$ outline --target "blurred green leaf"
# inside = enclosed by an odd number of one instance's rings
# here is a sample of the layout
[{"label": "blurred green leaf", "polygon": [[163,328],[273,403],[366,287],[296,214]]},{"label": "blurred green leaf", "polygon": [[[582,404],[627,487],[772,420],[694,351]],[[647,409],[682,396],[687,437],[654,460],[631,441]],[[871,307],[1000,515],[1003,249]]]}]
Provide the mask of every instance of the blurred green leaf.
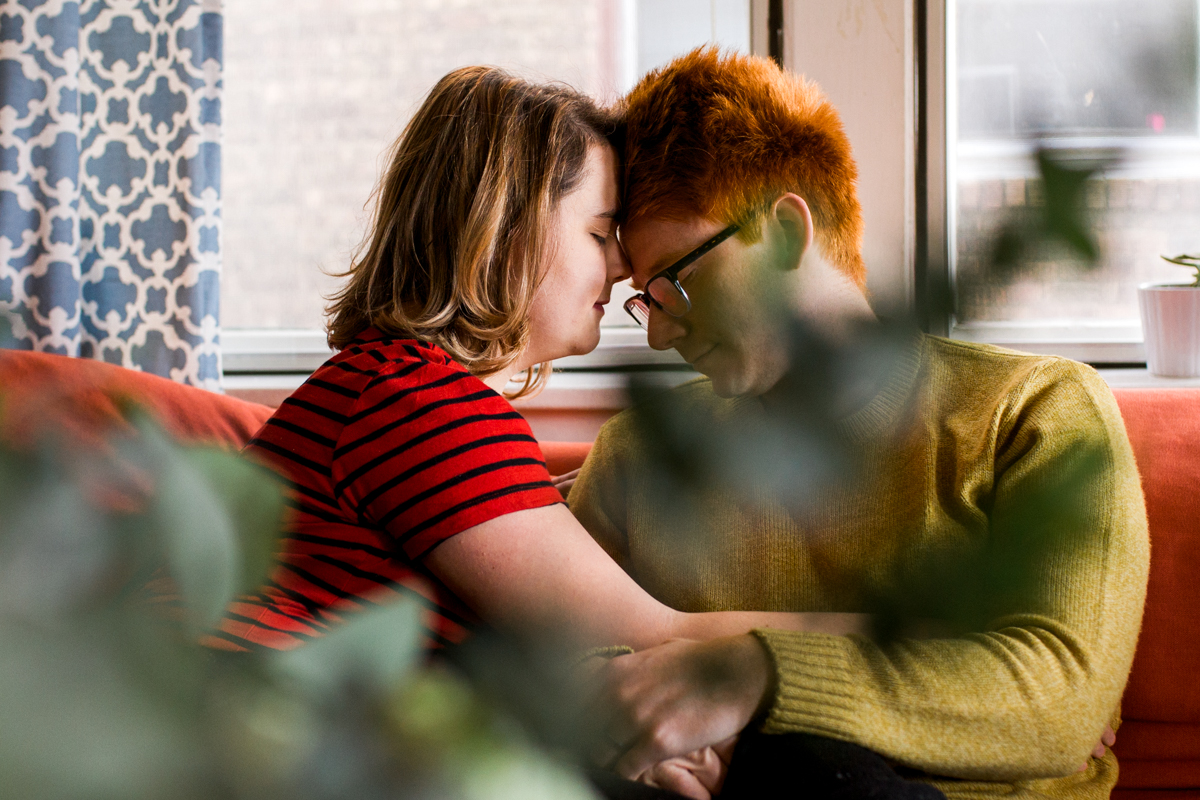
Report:
[{"label": "blurred green leaf", "polygon": [[[195,635],[223,613],[232,593],[259,585],[269,568],[283,506],[277,485],[256,468],[220,451],[179,447],[143,414],[129,413],[138,435],[115,438],[112,452],[101,456],[66,441],[46,441],[36,453],[12,453],[0,446],[0,721],[0,800],[143,800],[253,797],[257,800],[332,800],[343,798],[590,797],[585,784],[532,746],[512,717],[461,676],[423,668],[423,606],[407,601],[348,616],[347,624],[297,651],[218,654],[196,645]],[[143,588],[165,561],[191,614],[186,637]]]},{"label": "blurred green leaf", "polygon": [[[428,764],[437,764],[442,770],[450,795],[468,800],[528,800],[535,798],[562,800],[591,800],[596,796],[578,773],[568,769],[531,745],[524,735],[507,723],[511,719],[500,713],[496,705],[482,702],[476,682],[464,680],[460,675],[443,670],[428,670],[411,680],[394,698],[391,714],[401,739],[400,748]],[[499,652],[494,643],[486,651]]]},{"label": "blurred green leaf", "polygon": [[991,262],[996,269],[1011,272],[1036,257],[1038,253],[1048,247],[1063,247],[1067,257],[1077,259],[1088,265],[1095,265],[1102,254],[1087,211],[1086,198],[1087,185],[1101,172],[1114,164],[1120,156],[1116,151],[1105,151],[1083,158],[1042,146],[1035,155],[1044,202],[1038,207],[1023,209],[1002,226],[993,244]]},{"label": "blurred green leaf", "polygon": [[446,647],[442,657],[468,680],[476,695],[521,723],[521,727],[537,744],[551,752],[577,757],[584,754],[589,744],[600,733],[591,729],[596,720],[584,714],[581,689],[575,669],[579,656],[578,649],[570,646],[570,636],[568,631],[519,636],[486,629],[476,632],[462,644]]},{"label": "blurred green leaf", "polygon": [[0,734],[0,798],[45,798],[89,800],[151,800],[162,797],[205,797],[202,779],[204,754],[195,720],[180,716],[172,706],[147,693],[137,677],[126,671],[121,638],[112,636],[106,625],[74,627],[70,632],[37,630],[28,626],[0,625]]},{"label": "blurred green leaf", "polygon": [[1085,215],[1085,192],[1087,183],[1104,165],[1094,162],[1071,164],[1053,151],[1043,148],[1038,150],[1036,158],[1044,189],[1045,198],[1044,211],[1044,223],[1047,234],[1065,243],[1076,254],[1089,262],[1095,262],[1099,256],[1099,247]]},{"label": "blurred green leaf", "polygon": [[187,623],[196,635],[216,625],[235,594],[244,573],[239,539],[232,514],[204,472],[163,434],[148,417],[135,417],[140,443],[146,447],[155,473],[155,484],[148,515],[162,535],[171,573],[188,612]]},{"label": "blurred green leaf", "polygon": [[241,556],[242,570],[235,588],[239,593],[250,592],[264,583],[274,562],[285,508],[279,484],[260,468],[227,452],[213,448],[188,448],[182,451],[185,460],[207,481],[232,522]]},{"label": "blurred green leaf", "polygon": [[841,341],[834,341],[803,320],[789,318],[777,334],[786,341],[791,366],[773,388],[769,404],[748,397],[730,401],[690,400],[694,395],[642,385],[636,374],[631,376],[630,391],[634,401],[632,416],[648,467],[637,475],[640,489],[660,506],[660,518],[672,520],[672,531],[658,530],[660,536],[674,535],[678,544],[704,549],[706,536],[726,536],[724,530],[712,530],[710,499],[714,492],[750,507],[777,504],[792,514],[802,514],[824,504],[830,491],[855,481],[865,444],[840,423],[858,408],[863,396],[879,390],[907,364],[918,340],[914,327],[886,322],[863,327]]},{"label": "blurred green leaf", "polygon": [[195,634],[216,624],[235,595],[260,587],[270,570],[284,510],[280,486],[256,467],[234,455],[214,448],[181,447],[171,442],[148,417],[136,411],[129,413],[140,435],[135,442],[125,444],[125,455],[151,469],[157,482],[146,519],[161,535],[171,571],[188,612],[187,622]]},{"label": "blurred green leaf", "polygon": [[363,614],[348,613],[350,619],[329,634],[294,650],[268,654],[268,661],[276,672],[293,680],[303,690],[314,695],[334,696],[353,685],[381,692],[391,691],[415,666],[422,649],[422,607],[414,601],[398,601]]},{"label": "blurred green leaf", "polygon": [[0,615],[13,619],[50,621],[98,601],[114,578],[116,545],[109,535],[107,521],[86,502],[78,486],[70,482],[41,454],[2,452],[0,460]]},{"label": "blurred green leaf", "polygon": [[532,749],[496,752],[489,758],[476,759],[463,773],[462,794],[463,800],[598,800],[598,796],[579,776]]},{"label": "blurred green leaf", "polygon": [[1097,546],[1095,526],[1091,525],[1087,499],[1106,467],[1103,453],[1076,450],[1063,455],[1056,473],[1022,485],[1020,495],[993,512],[987,536],[951,547],[923,552],[918,562],[907,565],[891,590],[873,599],[871,605],[884,640],[903,633],[913,622],[934,621],[948,623],[950,631],[989,631],[998,619],[1019,609],[1027,613],[1045,606],[1043,595],[1049,589],[1046,572],[1051,559],[1072,560],[1086,548]]}]

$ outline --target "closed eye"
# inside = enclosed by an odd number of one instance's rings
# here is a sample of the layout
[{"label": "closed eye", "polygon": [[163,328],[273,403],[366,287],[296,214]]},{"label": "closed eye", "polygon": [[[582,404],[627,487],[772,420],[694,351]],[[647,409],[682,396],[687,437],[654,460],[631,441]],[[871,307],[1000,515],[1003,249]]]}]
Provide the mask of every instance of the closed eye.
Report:
[{"label": "closed eye", "polygon": [[601,247],[606,247],[608,242],[608,236],[599,234],[593,233],[591,235],[597,242]]}]

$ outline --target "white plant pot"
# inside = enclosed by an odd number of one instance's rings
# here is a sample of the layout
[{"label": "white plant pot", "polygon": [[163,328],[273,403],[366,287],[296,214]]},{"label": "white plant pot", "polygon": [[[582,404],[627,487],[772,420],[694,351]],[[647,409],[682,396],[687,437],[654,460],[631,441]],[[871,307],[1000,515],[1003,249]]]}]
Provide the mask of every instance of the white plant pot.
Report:
[{"label": "white plant pot", "polygon": [[1152,374],[1168,377],[1200,377],[1200,287],[1146,283],[1138,287],[1139,300],[1148,366]]}]

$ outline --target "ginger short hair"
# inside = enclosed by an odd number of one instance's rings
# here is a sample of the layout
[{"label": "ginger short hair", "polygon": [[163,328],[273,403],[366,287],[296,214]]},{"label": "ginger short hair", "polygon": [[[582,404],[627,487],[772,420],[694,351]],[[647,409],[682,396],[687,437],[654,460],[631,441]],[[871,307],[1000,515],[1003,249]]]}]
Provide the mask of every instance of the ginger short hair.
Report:
[{"label": "ginger short hair", "polygon": [[[373,218],[369,230],[344,277],[349,279],[328,305],[328,340],[333,349],[343,349],[369,325],[390,336],[418,338],[438,345],[474,374],[487,375],[511,363],[530,341],[530,309],[543,273],[548,233],[560,200],[582,182],[589,148],[614,145],[620,117],[578,92],[562,84],[535,84],[495,67],[474,66],[457,69],[440,79],[393,146],[388,165],[375,192]],[[519,396],[540,387],[549,373],[548,363],[529,373]]]},{"label": "ginger short hair", "polygon": [[645,218],[680,220],[698,217],[744,225],[739,238],[750,244],[761,237],[761,222],[778,196],[792,192],[804,198],[813,214],[816,243],[822,255],[862,287],[865,283],[865,269],[861,255],[862,219],[856,192],[857,169],[839,115],[814,82],[784,71],[769,59],[722,52],[710,46],[699,48],[644,76],[625,98],[624,160],[625,223]]}]

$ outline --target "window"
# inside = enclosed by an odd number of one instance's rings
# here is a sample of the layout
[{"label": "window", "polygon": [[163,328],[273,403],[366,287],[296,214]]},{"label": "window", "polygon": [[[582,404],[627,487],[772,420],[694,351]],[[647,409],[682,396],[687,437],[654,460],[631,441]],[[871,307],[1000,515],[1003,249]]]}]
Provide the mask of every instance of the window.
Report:
[{"label": "window", "polygon": [[[454,67],[476,63],[499,64],[536,79],[562,80],[601,99],[615,100],[643,72],[703,42],[750,50],[751,0],[463,0],[453,3],[362,0],[241,0],[225,5],[225,133],[222,322],[226,372],[301,371],[315,367],[328,356],[322,332],[324,299],[338,283],[330,274],[345,269],[367,223],[366,205],[387,149],[436,80]],[[594,367],[638,361],[677,361],[673,354],[654,354],[621,310],[624,293],[611,303],[602,350],[585,361]]]},{"label": "window", "polygon": [[[1114,0],[949,0],[947,7],[947,121],[951,268],[957,300],[951,335],[1058,352],[1096,362],[1142,361],[1136,287],[1143,281],[1183,279],[1184,275],[1158,256],[1200,248],[1200,125],[1197,0],[1156,0],[1150,4]],[[1008,216],[1042,201],[1031,154],[1039,143],[1082,157],[1100,151],[1123,153],[1119,161],[1088,185],[1086,199],[1103,253],[1099,264],[1090,269],[1048,257],[1008,279],[989,268],[995,235]]]}]

